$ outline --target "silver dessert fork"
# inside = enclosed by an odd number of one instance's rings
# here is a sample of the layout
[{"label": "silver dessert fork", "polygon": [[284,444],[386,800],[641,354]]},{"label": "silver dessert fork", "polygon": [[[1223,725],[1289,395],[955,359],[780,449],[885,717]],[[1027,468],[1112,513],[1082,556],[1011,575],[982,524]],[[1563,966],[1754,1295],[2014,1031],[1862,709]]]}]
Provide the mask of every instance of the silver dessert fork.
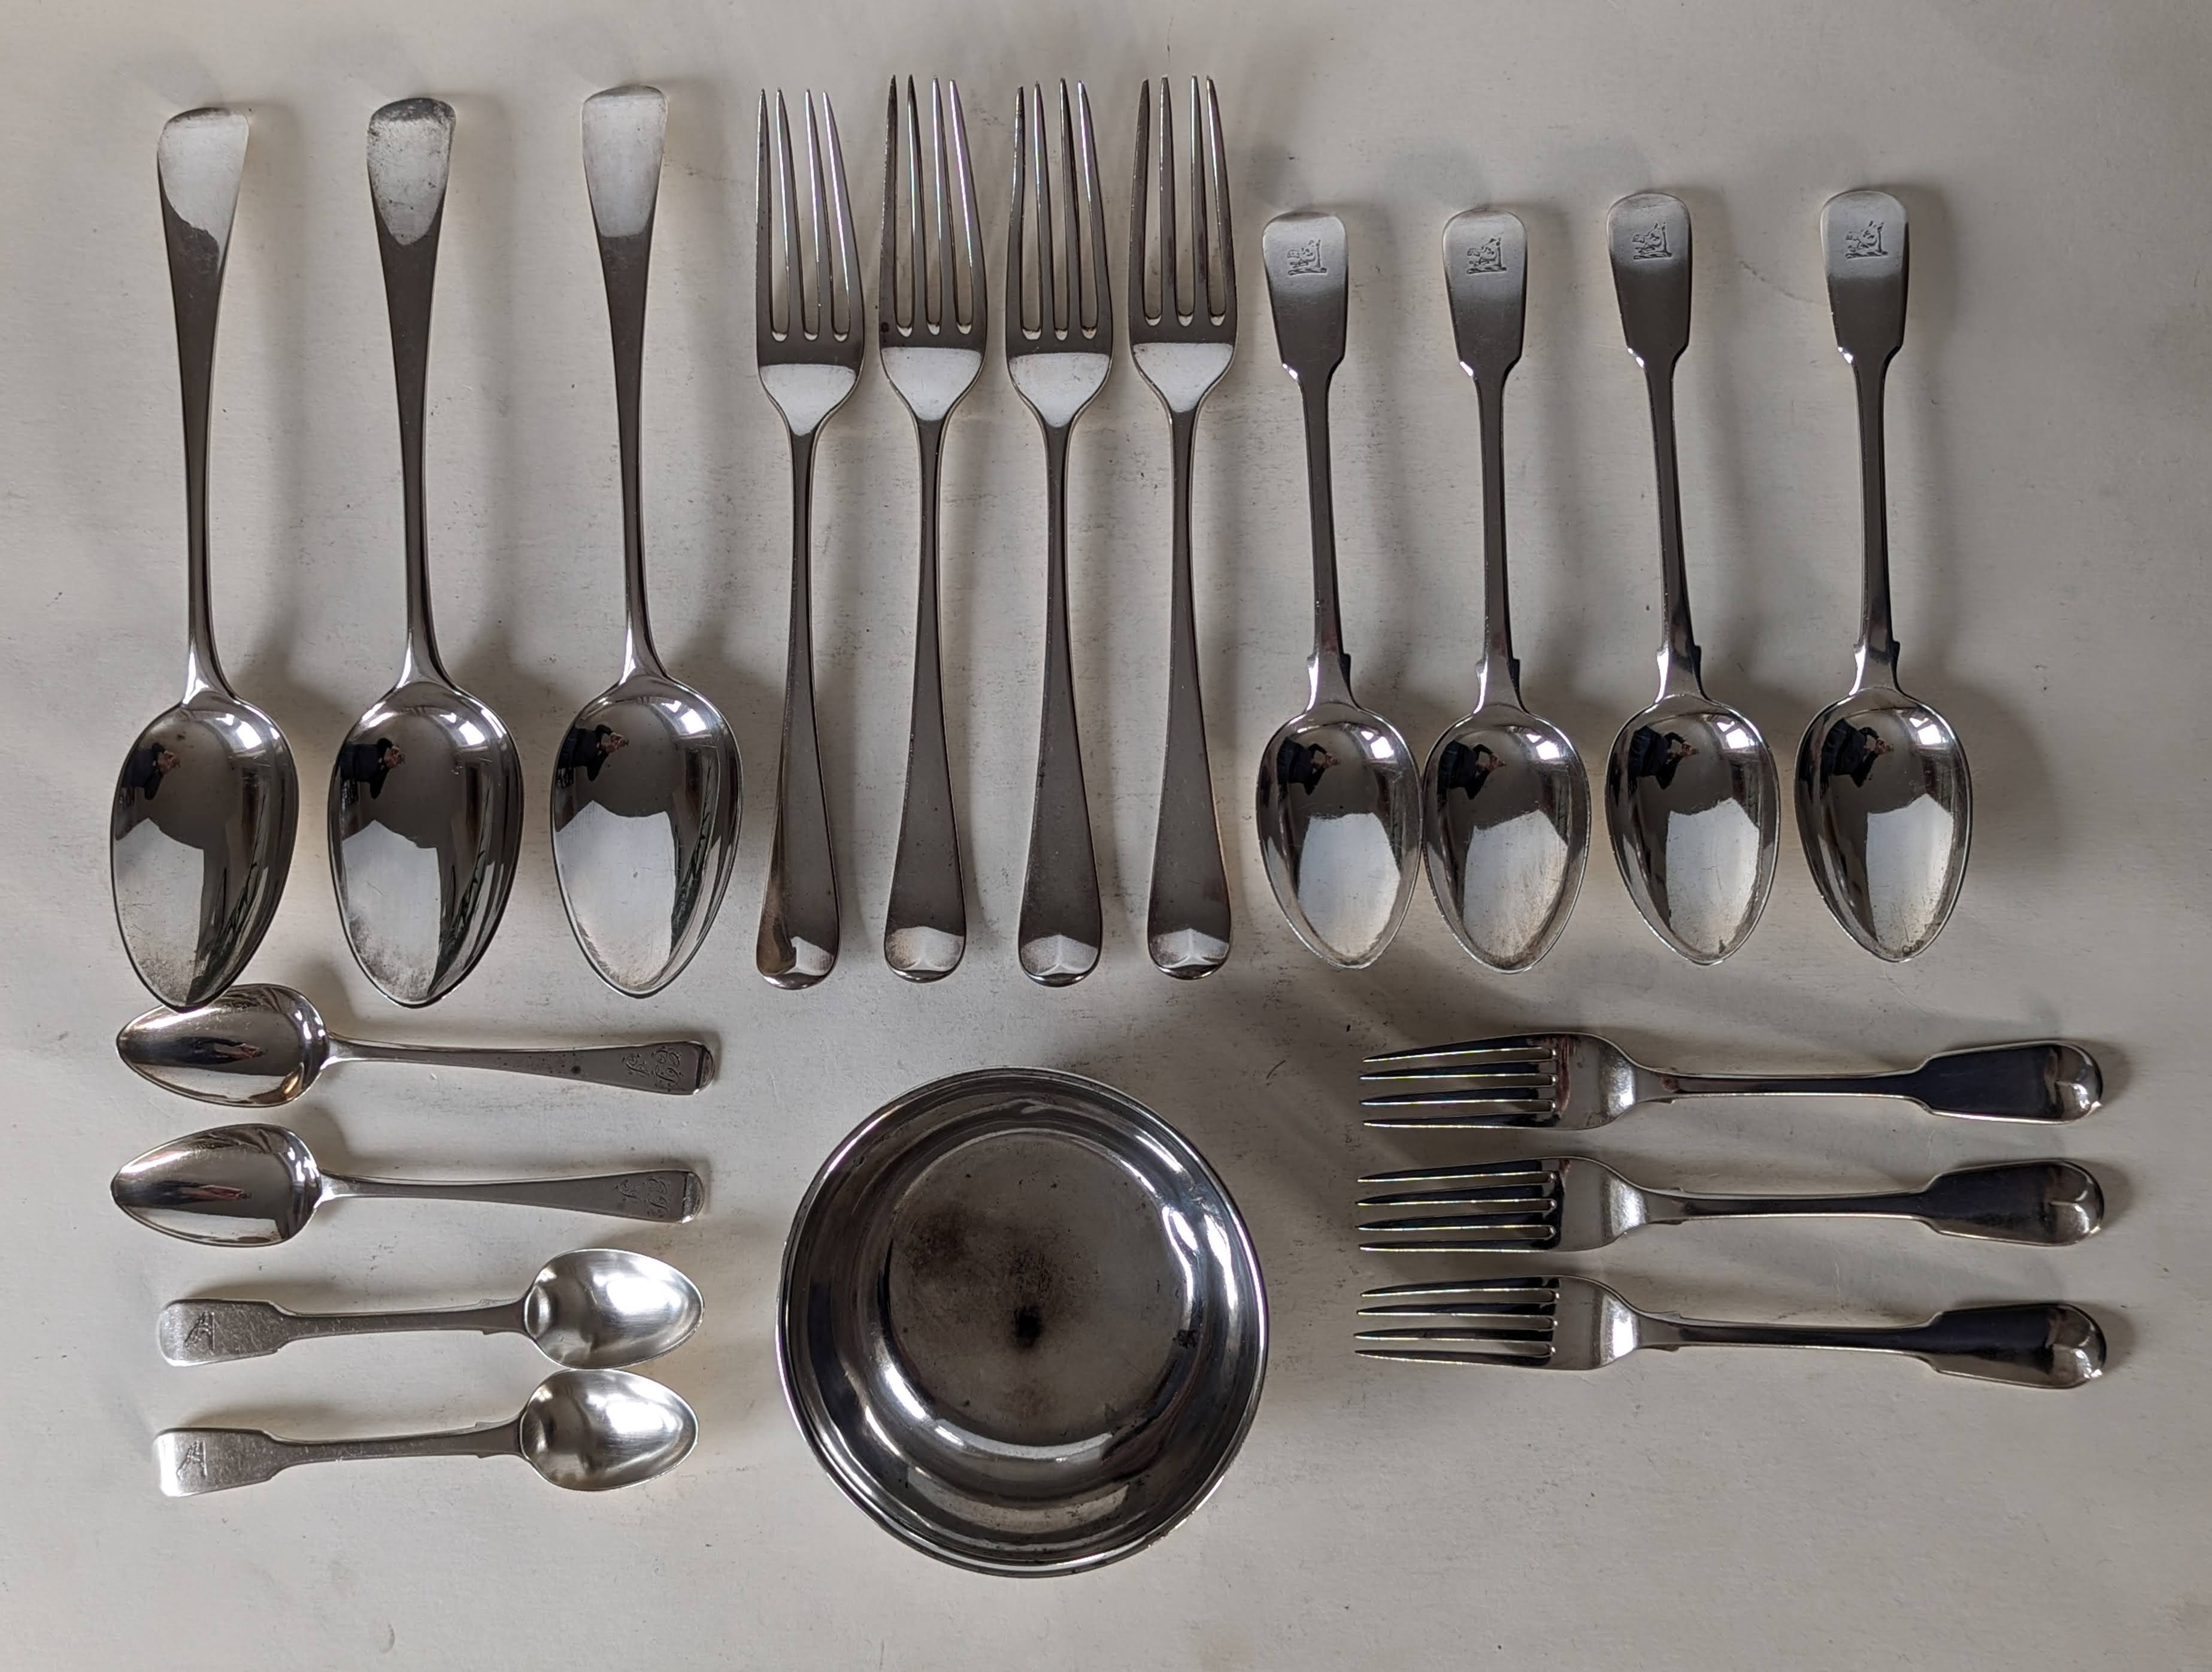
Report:
[{"label": "silver dessert fork", "polygon": [[[1043,985],[1066,985],[1084,978],[1096,965],[1103,936],[1102,914],[1075,711],[1066,603],[1066,459],[1070,429],[1111,371],[1113,343],[1110,293],[1095,145],[1087,90],[1078,81],[1072,104],[1066,81],[1058,84],[1063,198],[1057,219],[1054,211],[1051,158],[1041,84],[1016,93],[1005,337],[1009,377],[1040,424],[1045,446],[1048,531],[1043,690],[1036,785],[1018,936],[1018,956],[1024,972]],[[1025,197],[1034,193],[1034,217],[1025,215]]]},{"label": "silver dessert fork", "polygon": [[1152,83],[1139,90],[1131,219],[1128,318],[1132,357],[1170,418],[1173,505],[1170,658],[1165,754],[1147,925],[1148,951],[1158,969],[1182,978],[1200,978],[1222,965],[1230,952],[1231,916],[1205,736],[1192,577],[1191,489],[1195,424],[1200,405],[1231,363],[1237,332],[1237,297],[1225,154],[1217,95],[1209,77],[1201,105],[1199,80],[1192,77],[1189,90],[1189,257],[1187,272],[1180,247],[1175,179],[1178,160],[1168,80],[1160,81],[1157,214],[1148,214],[1148,176],[1155,163],[1151,136]]},{"label": "silver dessert fork", "polygon": [[[888,108],[878,299],[879,356],[886,378],[910,409],[918,435],[921,488],[920,575],[909,744],[904,801],[884,940],[884,958],[894,972],[914,981],[937,980],[959,965],[966,942],[964,883],[945,739],[939,642],[939,510],[942,436],[949,415],[973,385],[981,367],[987,321],[984,257],[963,113],[957,83],[930,82],[930,146],[926,196],[923,144],[915,81],[906,80],[902,171],[898,82],[892,79]],[[899,229],[901,201],[906,205],[903,259]]]},{"label": "silver dessert fork", "polygon": [[811,986],[830,972],[838,953],[840,918],[836,866],[817,739],[812,673],[809,569],[812,469],[817,432],[855,387],[864,351],[860,269],[839,138],[829,98],[823,95],[818,125],[811,92],[805,95],[810,189],[803,252],[790,127],[783,94],[775,94],[775,145],[772,151],[768,94],[763,92],[759,113],[757,185],[757,354],[762,383],[789,429],[792,450],[793,538],[789,636],[775,839],[757,947],[757,966],[769,982],[791,990]]}]

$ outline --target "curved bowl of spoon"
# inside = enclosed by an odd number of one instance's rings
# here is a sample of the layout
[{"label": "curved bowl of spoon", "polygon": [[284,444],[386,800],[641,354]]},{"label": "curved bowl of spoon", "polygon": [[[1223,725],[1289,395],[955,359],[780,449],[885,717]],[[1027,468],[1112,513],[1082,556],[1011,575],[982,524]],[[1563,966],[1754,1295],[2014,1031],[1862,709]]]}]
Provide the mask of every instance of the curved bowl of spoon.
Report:
[{"label": "curved bowl of spoon", "polygon": [[1504,973],[1526,971],[1549,952],[1571,914],[1585,872],[1590,823],[1589,779],[1577,752],[1560,729],[1513,703],[1487,702],[1439,738],[1424,770],[1427,873],[1437,903],[1455,937],[1478,962]]},{"label": "curved bowl of spoon", "polygon": [[1408,742],[1391,722],[1355,704],[1324,700],[1287,722],[1270,740],[1258,774],[1256,804],[1259,838],[1267,875],[1279,904],[1300,942],[1335,968],[1362,968],[1372,964],[1388,946],[1405,918],[1418,875],[1423,834],[1421,774]]}]

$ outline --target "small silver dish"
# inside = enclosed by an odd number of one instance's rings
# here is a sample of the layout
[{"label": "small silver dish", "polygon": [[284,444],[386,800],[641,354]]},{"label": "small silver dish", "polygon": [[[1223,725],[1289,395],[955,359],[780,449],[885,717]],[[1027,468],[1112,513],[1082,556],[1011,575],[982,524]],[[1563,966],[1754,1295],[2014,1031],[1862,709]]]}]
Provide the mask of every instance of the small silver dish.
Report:
[{"label": "small silver dish", "polygon": [[1182,1136],[1141,1104],[1103,1083],[1047,1069],[997,1069],[958,1075],[911,1091],[872,1116],[831,1154],[800,1203],[786,1249],[776,1329],[779,1372],[794,1419],[834,1480],[891,1533],[940,1560],[978,1571],[1015,1575],[1079,1572],[1127,1556],[1160,1537],[1203,1501],[1234,1458],[1259,1402],[1267,1354],[1267,1302],[1252,1244],[1227,1189]]}]

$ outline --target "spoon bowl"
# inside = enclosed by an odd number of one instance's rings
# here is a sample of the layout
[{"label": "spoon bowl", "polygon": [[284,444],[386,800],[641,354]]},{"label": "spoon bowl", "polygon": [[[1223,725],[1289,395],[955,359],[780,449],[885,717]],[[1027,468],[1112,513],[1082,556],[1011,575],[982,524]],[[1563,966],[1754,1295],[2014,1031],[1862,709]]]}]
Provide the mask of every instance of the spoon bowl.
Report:
[{"label": "spoon bowl", "polygon": [[1579,893],[1587,859],[1590,815],[1588,778],[1580,757],[1563,730],[1515,704],[1490,701],[1438,739],[1423,775],[1427,817],[1426,863],[1432,890],[1453,935],[1476,960],[1503,973],[1525,971],[1546,955],[1565,926]]},{"label": "spoon bowl", "polygon": [[1281,907],[1299,940],[1333,966],[1349,969],[1370,966],[1389,945],[1406,916],[1418,871],[1413,861],[1422,845],[1420,771],[1406,738],[1389,721],[1352,703],[1324,700],[1287,722],[1272,738],[1261,766],[1255,798],[1260,839],[1267,875]]},{"label": "spoon bowl", "polygon": [[546,1263],[521,1299],[521,1329],[549,1359],[568,1368],[580,1369],[617,1368],[648,1360],[672,1351],[696,1332],[704,1311],[699,1291],[688,1277],[666,1262],[630,1251],[592,1248],[562,1253]]},{"label": "spoon bowl", "polygon": [[649,1378],[619,1371],[559,1371],[534,1390],[516,1421],[517,1451],[550,1484],[574,1491],[605,1491],[634,1485],[662,1475],[679,1464],[696,1444],[696,1418],[686,1402],[672,1390]]}]

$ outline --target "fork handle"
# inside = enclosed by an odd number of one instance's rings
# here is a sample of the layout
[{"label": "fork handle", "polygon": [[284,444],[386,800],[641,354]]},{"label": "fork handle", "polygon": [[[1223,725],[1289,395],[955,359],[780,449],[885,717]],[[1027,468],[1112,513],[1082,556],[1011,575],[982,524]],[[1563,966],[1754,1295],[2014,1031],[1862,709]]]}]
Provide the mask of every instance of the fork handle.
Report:
[{"label": "fork handle", "polygon": [[1900,1328],[1802,1326],[1715,1323],[1647,1314],[1638,1344],[1666,1350],[1703,1345],[1805,1347],[1879,1351],[1915,1356],[1940,1372],[2027,1386],[2063,1389],[2078,1386],[2102,1374],[2106,1350],[2101,1330],[2090,1315],[2070,1305],[2050,1303],[1971,1308],[1948,1312],[1921,1325]]},{"label": "fork handle", "polygon": [[1665,1075],[1659,1076],[1669,1096],[1764,1094],[1856,1094],[1899,1097],[1917,1101],[1934,1113],[1973,1118],[2051,1122],[2075,1120],[2099,1107],[2102,1095],[2101,1074],[2094,1059],[2078,1045],[2047,1040],[1957,1051],[1936,1057],[1915,1069],[1869,1075],[1782,1077]]},{"label": "fork handle", "polygon": [[1692,1195],[1644,1190],[1645,1223],[1666,1224],[1720,1217],[1831,1216],[1898,1217],[1919,1220],[1947,1235],[2059,1246],[2080,1241],[2100,1227],[2103,1213],[2102,1190],[2091,1173],[2070,1163],[2049,1160],[1966,1168],[1942,1176],[1919,1190],[1832,1196]]}]

